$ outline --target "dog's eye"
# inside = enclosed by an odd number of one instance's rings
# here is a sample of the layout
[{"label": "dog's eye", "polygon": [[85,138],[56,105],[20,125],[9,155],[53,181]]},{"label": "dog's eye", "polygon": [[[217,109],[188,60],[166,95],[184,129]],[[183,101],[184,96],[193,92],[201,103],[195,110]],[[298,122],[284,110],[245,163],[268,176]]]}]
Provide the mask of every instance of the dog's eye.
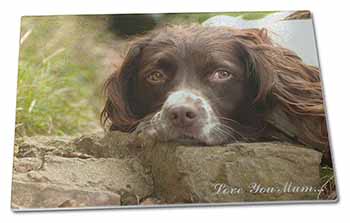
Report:
[{"label": "dog's eye", "polygon": [[210,75],[209,80],[215,82],[221,82],[231,79],[233,75],[228,71],[226,70],[216,70],[215,72]]},{"label": "dog's eye", "polygon": [[164,74],[158,71],[154,71],[156,72],[151,73],[148,75],[147,75],[146,79],[149,83],[154,84],[160,84],[165,82],[167,78]]}]

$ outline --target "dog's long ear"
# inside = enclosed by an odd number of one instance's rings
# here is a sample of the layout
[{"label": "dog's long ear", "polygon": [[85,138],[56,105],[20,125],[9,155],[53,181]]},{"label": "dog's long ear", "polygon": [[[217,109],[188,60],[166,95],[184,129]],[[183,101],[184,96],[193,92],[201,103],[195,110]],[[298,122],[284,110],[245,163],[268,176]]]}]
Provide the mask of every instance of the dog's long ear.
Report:
[{"label": "dog's long ear", "polygon": [[306,64],[292,51],[274,44],[269,37],[266,29],[253,29],[251,30],[245,30],[237,31],[236,36],[245,52],[248,78],[251,83],[255,93],[255,97],[254,101],[257,105],[262,104],[267,104],[266,101],[272,101],[275,105],[280,107],[299,131],[299,138],[308,144],[321,150],[328,147],[328,139],[323,102],[320,73],[318,68]]},{"label": "dog's long ear", "polygon": [[127,132],[133,131],[138,123],[137,117],[131,112],[128,99],[128,88],[130,88],[132,83],[131,83],[138,71],[138,66],[142,50],[147,44],[149,40],[148,38],[143,38],[134,42],[129,49],[127,54],[120,68],[109,77],[105,83],[104,87],[104,91],[107,98],[103,109],[101,113],[100,119],[103,126],[105,127],[109,126],[109,130],[117,130]]},{"label": "dog's long ear", "polygon": [[238,40],[238,44],[237,44],[240,49],[242,60],[244,60],[246,68],[247,79],[248,79],[250,89],[253,93],[253,100],[255,104],[264,105],[270,96],[270,93],[273,86],[274,78],[274,70],[271,64],[270,58],[265,50],[265,46],[272,46],[272,42],[269,38],[265,29],[260,30],[256,29],[251,29],[247,30],[237,30],[235,35]]}]

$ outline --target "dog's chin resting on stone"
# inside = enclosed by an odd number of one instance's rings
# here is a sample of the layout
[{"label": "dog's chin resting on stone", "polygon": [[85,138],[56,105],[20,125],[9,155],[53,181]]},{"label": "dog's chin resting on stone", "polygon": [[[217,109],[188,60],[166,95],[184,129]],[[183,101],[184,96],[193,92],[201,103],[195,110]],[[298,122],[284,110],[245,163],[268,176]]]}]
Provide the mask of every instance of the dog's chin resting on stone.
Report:
[{"label": "dog's chin resting on stone", "polygon": [[[110,124],[110,130],[140,133],[164,141],[174,141],[187,144],[216,145],[240,141],[256,141],[277,140],[284,141],[287,137],[292,141],[312,147],[323,152],[329,149],[319,69],[304,63],[293,51],[273,44],[266,29],[235,29],[228,27],[204,27],[197,24],[187,26],[171,26],[153,31],[132,41],[128,52],[119,68],[109,77],[105,84],[105,91],[107,98],[101,117],[104,126]],[[277,119],[270,123],[269,118],[277,108],[284,114],[285,120]],[[292,136],[279,127],[287,122],[296,130]]]}]

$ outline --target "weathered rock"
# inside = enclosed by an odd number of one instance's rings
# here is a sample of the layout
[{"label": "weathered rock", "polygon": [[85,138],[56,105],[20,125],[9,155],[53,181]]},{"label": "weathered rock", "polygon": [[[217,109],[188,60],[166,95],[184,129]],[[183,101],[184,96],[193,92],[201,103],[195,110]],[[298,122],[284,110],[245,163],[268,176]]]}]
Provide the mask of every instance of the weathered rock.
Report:
[{"label": "weathered rock", "polygon": [[73,140],[75,151],[90,155],[96,158],[112,157],[125,158],[131,156],[138,156],[144,151],[145,143],[149,141],[140,137],[130,134],[118,132],[114,132],[104,133],[85,135]]},{"label": "weathered rock", "polygon": [[[128,193],[141,198],[149,196],[153,191],[153,182],[150,174],[146,172],[139,160],[133,158],[127,159],[108,158],[92,159],[68,158],[50,155],[45,157],[45,164],[42,169],[36,169],[34,168],[30,171],[18,171],[15,169],[13,180],[13,204],[21,208],[52,208],[74,206],[72,207],[89,206],[94,206],[119,205],[122,192],[127,191]],[[15,166],[21,166],[28,163],[28,159],[15,159]]]},{"label": "weathered rock", "polygon": [[19,159],[16,156],[14,159],[14,164],[13,169],[14,167],[14,173],[25,173],[30,172],[30,171],[39,169],[42,164],[42,163],[40,159],[31,157]]},{"label": "weathered rock", "polygon": [[76,188],[69,185],[68,186],[64,186],[53,184],[41,183],[27,182],[23,182],[14,180],[12,186],[12,208],[17,210],[26,209],[53,208],[64,208],[87,207],[110,206],[116,206],[120,205],[120,195],[106,191],[90,191],[86,189],[82,188]]},{"label": "weathered rock", "polygon": [[[152,170],[156,194],[171,203],[180,202],[178,203],[189,202],[193,203],[220,202],[261,201],[292,200],[303,200],[317,197],[320,180],[319,171],[321,156],[319,152],[309,149],[289,144],[275,143],[238,143],[225,146],[204,147],[182,146],[173,145],[172,147],[162,145],[158,145],[152,156]],[[301,192],[307,188],[299,188],[299,193],[292,193],[291,190],[297,189],[293,186],[303,186],[310,187],[311,192]],[[251,191],[253,184],[256,184],[256,194]],[[272,187],[275,188],[273,192],[269,193]]]},{"label": "weathered rock", "polygon": [[[170,203],[201,202],[269,201],[278,200],[299,200],[317,197],[317,192],[297,193],[285,193],[277,192],[267,193],[268,187],[276,187],[309,186],[318,187],[320,182],[319,169],[321,154],[315,150],[284,143],[239,143],[223,146],[206,147],[202,146],[184,146],[168,143],[156,143],[151,140],[133,136],[124,133],[114,132],[115,133],[86,135],[76,138],[42,137],[25,138],[17,142],[17,150],[15,154],[12,199],[12,205],[15,209],[86,207],[121,205],[146,205]],[[264,191],[257,193],[249,193],[248,186],[254,183],[260,184]],[[242,188],[242,192],[237,193],[238,188]]]},{"label": "weathered rock", "polygon": [[21,158],[30,157],[40,157],[44,154],[48,154],[53,153],[60,151],[74,151],[75,149],[73,142],[74,137],[63,136],[59,137],[37,136],[32,137],[27,137],[17,138],[15,144],[15,157]]}]

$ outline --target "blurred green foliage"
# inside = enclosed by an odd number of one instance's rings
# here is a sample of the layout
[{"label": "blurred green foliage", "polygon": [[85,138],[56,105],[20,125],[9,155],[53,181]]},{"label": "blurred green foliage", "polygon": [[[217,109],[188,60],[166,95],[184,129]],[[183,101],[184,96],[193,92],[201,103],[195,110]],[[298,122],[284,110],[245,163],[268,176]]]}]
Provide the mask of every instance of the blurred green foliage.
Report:
[{"label": "blurred green foliage", "polygon": [[102,30],[92,23],[86,24],[81,17],[67,16],[53,16],[51,17],[26,17],[22,18],[20,57],[19,63],[18,78],[16,118],[16,135],[55,135],[74,134],[82,130],[87,130],[97,118],[99,107],[96,97],[98,94],[96,83],[98,82],[98,56],[89,51],[96,35],[90,31]]}]

